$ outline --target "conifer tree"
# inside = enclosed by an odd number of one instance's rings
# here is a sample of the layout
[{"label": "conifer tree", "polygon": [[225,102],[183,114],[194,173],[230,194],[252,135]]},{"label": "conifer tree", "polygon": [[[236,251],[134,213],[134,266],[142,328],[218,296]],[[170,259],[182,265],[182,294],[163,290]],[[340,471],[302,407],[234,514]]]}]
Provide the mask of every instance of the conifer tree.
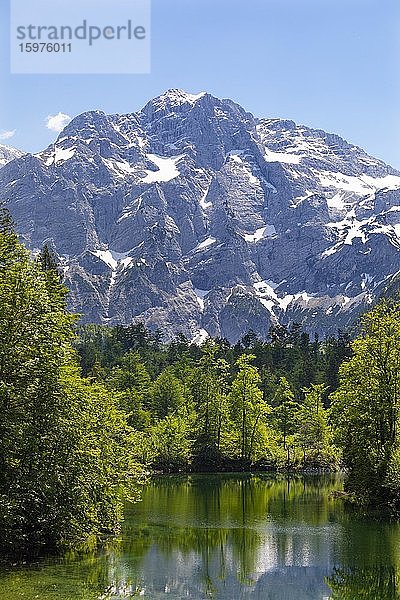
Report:
[{"label": "conifer tree", "polygon": [[326,389],[324,385],[320,384],[314,384],[309,388],[304,389],[305,398],[296,415],[298,422],[298,432],[297,436],[299,444],[303,450],[303,461],[305,464],[307,451],[311,451],[311,458],[319,464],[324,452],[328,447],[330,442],[330,431],[328,423],[328,411],[324,408],[322,400]]},{"label": "conifer tree", "polygon": [[297,415],[299,407],[298,403],[294,401],[294,395],[286,378],[281,376],[275,395],[274,400],[275,407],[273,410],[273,417],[279,430],[282,434],[283,444],[283,449],[286,450],[286,442],[287,436],[292,434],[295,432],[297,423]]}]

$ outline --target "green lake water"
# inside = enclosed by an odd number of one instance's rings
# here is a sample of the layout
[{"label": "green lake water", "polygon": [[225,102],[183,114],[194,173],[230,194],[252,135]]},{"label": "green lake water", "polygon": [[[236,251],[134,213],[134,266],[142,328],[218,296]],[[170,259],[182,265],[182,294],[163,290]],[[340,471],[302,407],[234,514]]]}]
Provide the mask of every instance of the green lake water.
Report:
[{"label": "green lake water", "polygon": [[3,569],[0,573],[0,600],[113,600],[121,598],[168,599],[201,599],[214,598],[224,600],[256,599],[269,600],[387,600],[400,599],[400,531],[400,524],[363,518],[345,508],[341,500],[332,499],[329,493],[342,487],[340,478],[333,476],[314,476],[298,478],[273,477],[262,474],[208,474],[159,477],[145,487],[140,503],[127,507],[122,539],[100,553],[44,559],[33,565]]}]

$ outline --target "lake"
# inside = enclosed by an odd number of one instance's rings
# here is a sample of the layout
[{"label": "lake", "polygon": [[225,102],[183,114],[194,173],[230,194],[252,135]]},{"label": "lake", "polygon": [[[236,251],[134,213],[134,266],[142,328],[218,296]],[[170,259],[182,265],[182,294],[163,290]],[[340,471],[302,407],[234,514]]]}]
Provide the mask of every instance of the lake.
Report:
[{"label": "lake", "polygon": [[128,506],[121,540],[101,552],[42,559],[34,565],[10,568],[0,572],[0,600],[113,600],[121,598],[168,599],[201,599],[324,600],[331,599],[354,600],[392,600],[400,597],[400,525],[383,520],[379,521],[362,517],[345,508],[342,501],[330,497],[330,491],[342,488],[340,476],[277,477],[264,474],[206,474],[202,475],[167,476],[156,478],[144,488],[141,503]]}]

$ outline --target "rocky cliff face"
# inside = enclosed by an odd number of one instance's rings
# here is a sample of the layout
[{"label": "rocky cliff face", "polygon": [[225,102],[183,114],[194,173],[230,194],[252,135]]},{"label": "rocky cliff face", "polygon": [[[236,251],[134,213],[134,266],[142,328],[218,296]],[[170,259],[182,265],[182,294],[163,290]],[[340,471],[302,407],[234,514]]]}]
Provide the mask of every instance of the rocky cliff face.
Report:
[{"label": "rocky cliff face", "polygon": [[208,333],[235,341],[251,328],[265,338],[271,323],[301,321],[310,333],[327,333],[349,324],[371,302],[394,273],[400,270],[400,173],[337,136],[279,119],[257,119],[230,100],[220,100],[206,93],[195,95],[173,89],[148,103],[140,112],[124,115],[108,115],[98,111],[80,114],[62,131],[55,143],[39,154],[21,156],[0,169],[0,199],[6,201],[26,245],[33,250],[50,241],[59,256],[70,291],[70,308],[83,314],[84,321],[114,324],[141,320],[152,328],[159,327],[170,337],[179,331],[198,341]]}]

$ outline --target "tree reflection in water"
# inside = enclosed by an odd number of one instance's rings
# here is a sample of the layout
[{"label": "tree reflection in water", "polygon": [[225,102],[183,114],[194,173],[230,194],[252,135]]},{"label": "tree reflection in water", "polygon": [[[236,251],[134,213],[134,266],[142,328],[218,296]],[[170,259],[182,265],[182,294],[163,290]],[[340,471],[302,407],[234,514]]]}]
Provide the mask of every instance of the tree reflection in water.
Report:
[{"label": "tree reflection in water", "polygon": [[376,565],[376,566],[365,568],[335,568],[332,575],[327,578],[327,582],[332,591],[331,600],[400,600],[399,575],[398,570],[393,567]]},{"label": "tree reflection in water", "polygon": [[154,479],[144,490],[142,503],[127,507],[123,534],[119,543],[114,543],[103,553],[68,557],[61,560],[47,560],[36,569],[17,569],[0,576],[0,600],[31,600],[38,597],[42,600],[106,600],[127,597],[193,599],[214,598],[224,600],[255,598],[265,600],[289,600],[356,599],[392,600],[398,598],[398,549],[400,545],[399,524],[368,520],[346,510],[341,500],[331,499],[330,492],[341,487],[340,479],[332,476],[294,477],[236,474],[161,477]]}]

